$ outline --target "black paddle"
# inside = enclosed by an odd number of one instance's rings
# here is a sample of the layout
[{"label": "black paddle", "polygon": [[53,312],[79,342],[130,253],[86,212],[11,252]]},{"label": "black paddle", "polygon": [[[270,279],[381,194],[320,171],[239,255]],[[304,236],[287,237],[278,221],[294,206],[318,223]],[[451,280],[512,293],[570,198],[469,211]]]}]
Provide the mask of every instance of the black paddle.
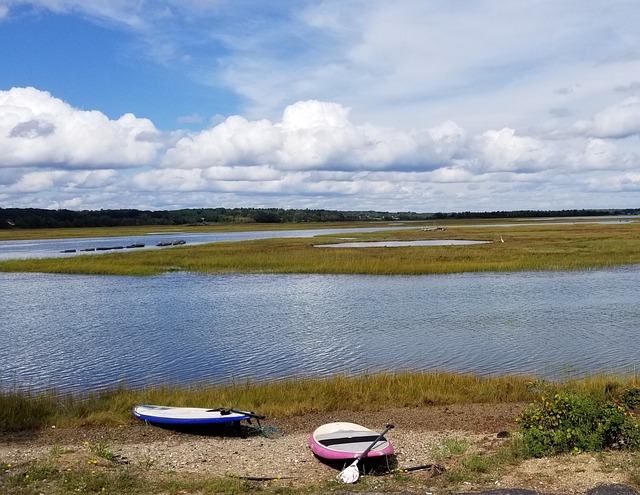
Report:
[{"label": "black paddle", "polygon": [[396,474],[400,474],[410,472],[421,470],[430,470],[434,476],[441,474],[446,471],[445,466],[436,464],[425,464],[404,468],[399,468],[384,472],[378,475],[381,476]]},{"label": "black paddle", "polygon": [[391,429],[394,428],[394,424],[387,424],[384,430],[349,466],[344,469],[337,475],[337,479],[345,483],[353,483],[358,480],[359,474],[358,463],[373,449],[377,442],[381,440],[386,433]]},{"label": "black paddle", "polygon": [[253,412],[241,410],[233,408],[228,408],[220,407],[222,408],[212,409],[208,410],[208,412],[212,412],[219,411],[223,415],[227,415],[233,413],[241,414],[251,416],[249,417],[255,418],[259,420],[262,419],[266,419],[266,416],[260,415]]}]

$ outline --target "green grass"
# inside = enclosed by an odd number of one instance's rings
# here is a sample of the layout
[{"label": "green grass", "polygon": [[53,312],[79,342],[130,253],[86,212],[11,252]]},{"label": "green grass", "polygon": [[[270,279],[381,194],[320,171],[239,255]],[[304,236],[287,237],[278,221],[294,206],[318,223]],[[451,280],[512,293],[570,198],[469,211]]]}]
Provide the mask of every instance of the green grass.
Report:
[{"label": "green grass", "polygon": [[78,256],[64,258],[0,261],[0,271],[82,274],[155,275],[173,271],[184,271],[205,273],[307,273],[397,275],[418,275],[497,271],[581,270],[640,264],[640,222],[599,225],[583,223],[572,225],[553,223],[507,227],[451,226],[445,231],[424,231],[419,228],[393,231],[347,234],[361,241],[458,239],[490,241],[488,244],[455,246],[346,248],[317,248],[316,244],[340,242],[346,234],[320,236],[312,239],[271,239],[237,242],[225,242],[142,251]]},{"label": "green grass", "polygon": [[0,487],[4,495],[36,495],[44,493],[55,495],[59,494],[80,493],[109,493],[122,495],[148,493],[155,493],[151,491],[146,492],[150,485],[137,469],[111,469],[99,468],[89,463],[84,467],[66,467],[57,460],[53,458],[48,460],[32,462],[26,465],[13,466],[5,464],[3,472],[0,476]]}]

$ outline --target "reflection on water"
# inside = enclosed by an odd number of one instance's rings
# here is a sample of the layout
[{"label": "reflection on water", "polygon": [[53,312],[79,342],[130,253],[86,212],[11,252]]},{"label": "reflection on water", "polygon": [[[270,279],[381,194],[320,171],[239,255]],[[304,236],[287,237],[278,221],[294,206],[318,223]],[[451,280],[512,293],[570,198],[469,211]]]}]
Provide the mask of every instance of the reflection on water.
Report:
[{"label": "reflection on water", "polygon": [[569,273],[493,273],[428,276],[266,275],[204,275],[177,273],[154,277],[76,276],[35,274],[0,274],[0,298],[3,302],[3,336],[0,342],[0,386],[39,389],[50,386],[68,390],[92,390],[123,382],[132,386],[160,383],[228,382],[235,379],[273,379],[399,369],[444,370],[484,374],[535,373],[547,376],[571,368],[577,373],[598,371],[631,370],[640,360],[637,331],[640,327],[640,309],[635,298],[640,267],[622,269]]}]

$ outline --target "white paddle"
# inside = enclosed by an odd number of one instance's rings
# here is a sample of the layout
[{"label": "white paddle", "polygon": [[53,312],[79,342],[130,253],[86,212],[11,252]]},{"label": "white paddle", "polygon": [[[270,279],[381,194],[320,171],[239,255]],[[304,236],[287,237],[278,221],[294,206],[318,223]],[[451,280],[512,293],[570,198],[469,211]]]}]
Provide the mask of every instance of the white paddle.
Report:
[{"label": "white paddle", "polygon": [[346,483],[353,483],[357,481],[359,477],[359,471],[358,464],[371,450],[383,437],[390,429],[394,428],[394,424],[387,424],[383,432],[353,461],[351,465],[342,470],[337,476],[337,480]]}]

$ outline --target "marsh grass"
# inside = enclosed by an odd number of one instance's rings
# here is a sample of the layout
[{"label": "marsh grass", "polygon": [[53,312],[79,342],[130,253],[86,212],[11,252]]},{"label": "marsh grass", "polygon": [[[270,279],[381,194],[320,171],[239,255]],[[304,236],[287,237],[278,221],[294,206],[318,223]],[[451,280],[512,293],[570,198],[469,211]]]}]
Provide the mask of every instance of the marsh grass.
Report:
[{"label": "marsh grass", "polygon": [[[438,372],[408,372],[366,374],[352,377],[341,375],[323,379],[296,379],[264,383],[244,382],[223,385],[173,386],[156,386],[138,389],[123,386],[98,392],[73,395],[49,391],[41,394],[13,391],[0,392],[0,431],[17,431],[51,427],[108,426],[122,425],[135,421],[130,409],[137,404],[160,404],[195,407],[235,407],[260,413],[270,417],[289,417],[314,412],[377,410],[396,407],[419,407],[432,405],[487,403],[523,403],[533,401],[539,392],[531,385],[537,382],[530,377],[506,375],[502,376],[479,377],[475,375]],[[604,394],[613,388],[622,389],[633,383],[636,377],[598,376],[574,381],[572,386],[588,390],[590,394]]]},{"label": "marsh grass", "polygon": [[6,391],[0,389],[0,431],[14,431],[35,429],[41,427],[49,422],[52,417],[64,414],[63,398],[57,393],[50,391],[37,394],[12,390]]},{"label": "marsh grass", "polygon": [[452,227],[444,231],[424,231],[418,228],[414,229],[348,234],[360,241],[457,239],[489,241],[480,245],[349,248],[323,248],[316,245],[341,242],[348,230],[341,234],[329,234],[312,238],[282,238],[235,242],[223,242],[144,251],[75,256],[66,258],[0,261],[0,271],[134,275],[154,275],[174,271],[209,273],[271,273],[417,275],[496,271],[581,270],[640,264],[640,222],[613,224],[577,224],[567,225],[550,223],[507,227]]},{"label": "marsh grass", "polygon": [[50,228],[34,229],[0,229],[0,241],[13,240],[55,239],[70,238],[113,237],[126,236],[146,236],[153,234],[197,233],[284,230],[333,229],[347,226],[351,228],[360,227],[373,227],[377,226],[388,227],[390,222],[320,222],[316,223],[219,223],[207,225],[152,225],[117,227]]}]

